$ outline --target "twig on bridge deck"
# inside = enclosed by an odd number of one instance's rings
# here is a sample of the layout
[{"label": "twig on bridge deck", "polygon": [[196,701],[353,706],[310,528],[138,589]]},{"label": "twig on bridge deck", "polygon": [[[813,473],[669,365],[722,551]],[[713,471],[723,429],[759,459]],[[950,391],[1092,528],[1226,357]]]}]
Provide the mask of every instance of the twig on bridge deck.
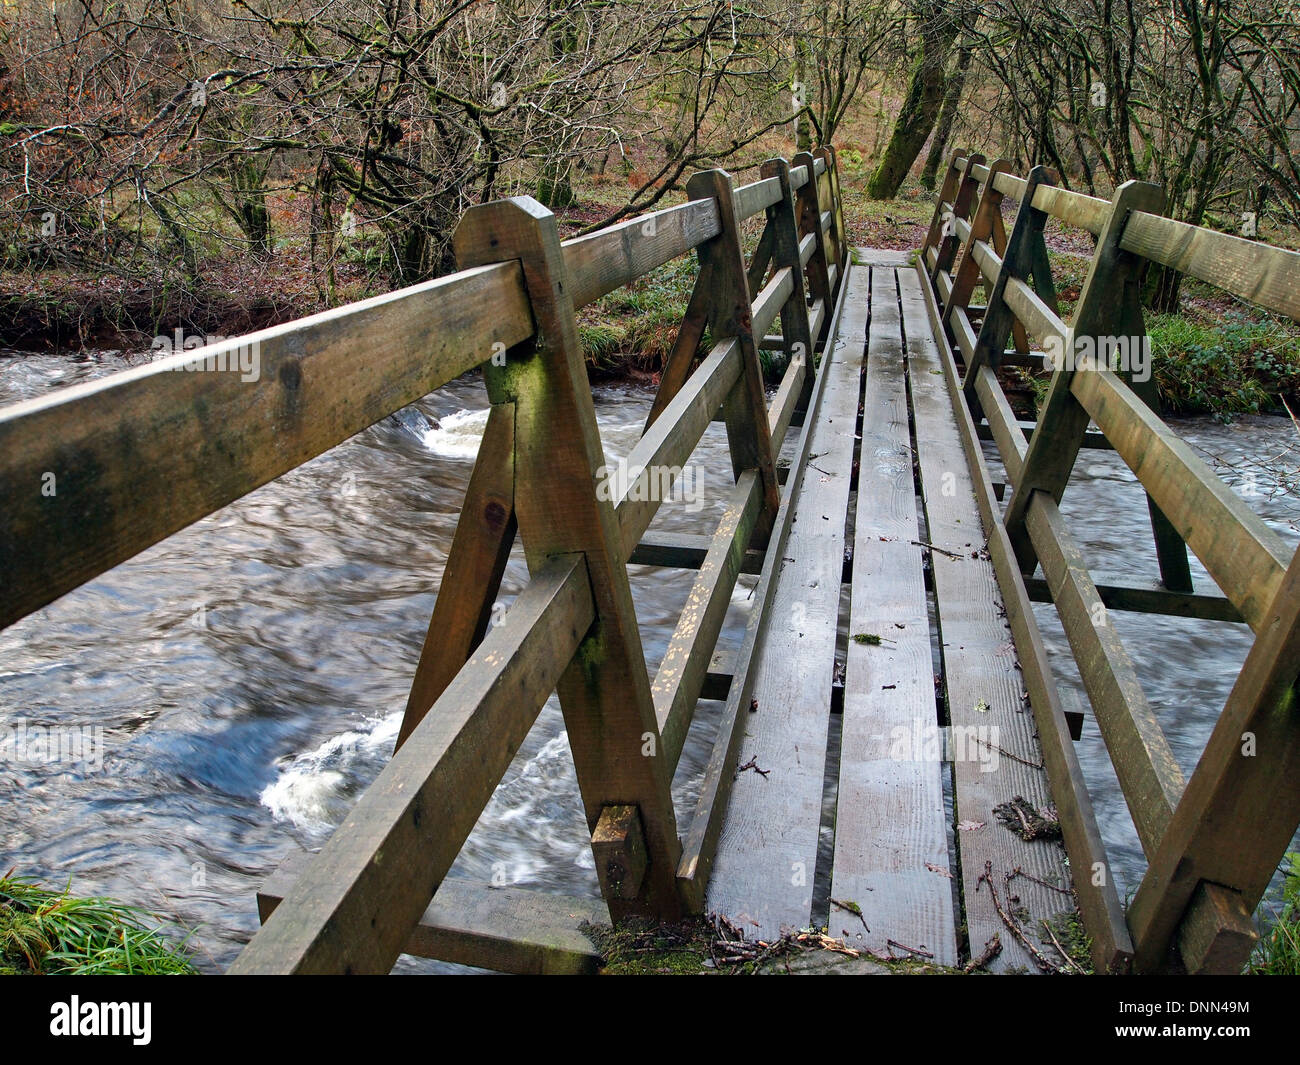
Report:
[{"label": "twig on bridge deck", "polygon": [[977,957],[973,957],[963,968],[963,973],[968,974],[983,969],[996,957],[1001,953],[1002,949],[1000,934],[995,932],[987,942],[983,950]]},{"label": "twig on bridge deck", "polygon": [[737,775],[742,771],[752,770],[766,779],[770,773],[770,770],[765,770],[759,767],[756,763],[756,756],[750,759],[747,763],[738,767],[737,771]]},{"label": "twig on bridge deck", "polygon": [[1063,947],[1056,936],[1048,922],[1044,921],[1043,925],[1057,950],[1068,965],[1082,975],[1086,975],[1083,969],[1074,960]]},{"label": "twig on bridge deck", "polygon": [[1054,965],[1034,946],[1018,923],[1004,910],[995,888],[992,876],[992,861],[986,861],[984,873],[977,879],[977,892],[981,883],[987,882],[996,911],[1004,924],[1031,956],[1035,963],[1044,973],[1056,973],[1060,969]]},{"label": "twig on bridge deck", "polygon": [[886,939],[887,948],[891,948],[891,957],[893,947],[907,952],[911,954],[929,959],[934,959],[934,954],[928,951],[916,948],[912,948],[906,945],[891,939]]},{"label": "twig on bridge deck", "polygon": [[830,898],[829,901],[832,905],[851,913],[858,917],[867,932],[871,932],[861,908],[856,902],[851,901],[843,902],[834,898]]},{"label": "twig on bridge deck", "polygon": [[1016,866],[1011,873],[1006,874],[1006,880],[1009,886],[1011,881],[1019,877],[1027,879],[1036,884],[1065,895],[1073,895],[1073,889],[1052,884],[1024,871],[1020,866]]},{"label": "twig on bridge deck", "polygon": [[938,552],[955,560],[963,560],[964,556],[962,555],[934,545],[930,543],[917,540],[910,540],[911,544],[922,547],[932,552]]}]

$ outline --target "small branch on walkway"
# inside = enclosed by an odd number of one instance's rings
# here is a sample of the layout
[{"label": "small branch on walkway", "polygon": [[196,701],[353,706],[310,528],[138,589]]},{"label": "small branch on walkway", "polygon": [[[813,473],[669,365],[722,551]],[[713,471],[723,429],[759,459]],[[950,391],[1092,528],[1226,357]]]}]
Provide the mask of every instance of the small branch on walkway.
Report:
[{"label": "small branch on walkway", "polygon": [[932,552],[938,552],[955,560],[963,560],[965,556],[934,545],[930,543],[916,540],[910,540],[911,544],[922,547]]},{"label": "small branch on walkway", "polygon": [[1002,946],[999,933],[995,932],[987,942],[982,952],[977,957],[973,957],[963,968],[963,973],[968,974],[984,969],[990,962],[1002,952]]},{"label": "small branch on walkway", "polygon": [[1070,968],[1082,975],[1086,975],[1083,969],[1074,960],[1063,947],[1056,936],[1048,922],[1044,921],[1043,925],[1057,950]]},{"label": "small branch on walkway", "polygon": [[931,952],[907,946],[891,939],[886,940],[887,947],[891,949],[891,955],[893,947],[909,953],[909,954],[933,960],[934,956]]},{"label": "small branch on walkway", "polygon": [[1052,884],[1024,871],[1020,866],[1016,866],[1012,872],[1006,875],[1006,880],[1009,886],[1011,881],[1019,877],[1027,879],[1034,883],[1062,894],[1073,896],[1073,889]]},{"label": "small branch on walkway", "polygon": [[1034,946],[1018,923],[1004,910],[993,883],[991,861],[986,861],[984,873],[977,879],[977,892],[981,883],[987,882],[995,909],[1006,927],[1026,950],[1043,973],[1055,973],[1060,970]]},{"label": "small branch on walkway", "polygon": [[842,902],[834,898],[828,899],[832,905],[851,913],[858,917],[866,931],[870,933],[871,931],[866,921],[861,908],[857,903],[852,901]]}]

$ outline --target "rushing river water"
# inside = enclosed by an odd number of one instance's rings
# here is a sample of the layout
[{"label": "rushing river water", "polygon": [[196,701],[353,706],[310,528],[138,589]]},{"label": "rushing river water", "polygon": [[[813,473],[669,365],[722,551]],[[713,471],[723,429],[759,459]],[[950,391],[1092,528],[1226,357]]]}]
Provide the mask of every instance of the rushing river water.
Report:
[{"label": "rushing river water", "polygon": [[[260,881],[294,848],[317,848],[387,762],[486,417],[483,384],[467,377],[163,542],[0,633],[0,724],[80,728],[100,756],[88,760],[0,762],[0,863],[87,894],[104,893],[159,912],[193,930],[202,968],[227,967],[256,927],[255,892]],[[452,874],[579,895],[599,894],[559,706],[552,697],[465,847]],[[1176,754],[1190,773],[1250,644],[1246,627],[1135,615],[1114,615]],[[1085,450],[1062,509],[1098,572],[1137,582],[1156,572],[1143,495],[1114,454]],[[1251,418],[1226,427],[1200,418],[1176,426],[1233,483],[1253,488],[1252,505],[1292,545],[1298,540],[1297,438],[1282,418]],[[1122,893],[1135,886],[1143,868],[1140,850],[1095,726],[1090,720],[1078,746]],[[631,567],[630,580],[652,675],[689,589],[691,573]],[[122,368],[123,360],[0,356],[0,406]],[[724,432],[712,425],[692,460],[704,499],[663,507],[655,527],[706,532],[717,519],[730,476]],[[602,387],[595,402],[609,463],[628,453],[639,435],[652,395],[640,388]],[[715,704],[704,704],[673,784],[680,817],[690,810],[713,737]],[[1086,706],[1051,607],[1038,612],[1070,705]],[[744,577],[734,596],[723,645],[738,642],[753,578]],[[527,579],[518,547],[503,581],[502,603],[508,603]],[[402,959],[401,970],[428,970],[434,964]],[[1210,583],[1194,559],[1199,588]]]}]

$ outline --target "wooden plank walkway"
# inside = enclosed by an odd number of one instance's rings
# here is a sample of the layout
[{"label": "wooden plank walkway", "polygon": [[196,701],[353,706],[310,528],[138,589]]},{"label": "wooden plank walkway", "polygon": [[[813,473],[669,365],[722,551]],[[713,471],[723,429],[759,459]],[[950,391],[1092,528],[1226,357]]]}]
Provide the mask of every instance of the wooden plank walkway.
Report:
[{"label": "wooden plank walkway", "polygon": [[756,648],[754,697],[758,710],[747,715],[739,748],[739,764],[754,763],[755,771],[740,771],[733,788],[708,891],[708,909],[733,915],[751,938],[777,936],[781,930],[807,927],[811,922],[845,542],[845,515],[848,507],[861,379],[869,278],[866,271],[851,273],[839,335],[860,337],[858,343],[827,344],[822,371],[828,375],[817,418],[807,429],[811,436],[808,462],[800,471],[791,471],[793,486],[791,527],[776,576],[767,626]]},{"label": "wooden plank walkway", "polygon": [[[1011,808],[1052,813],[1043,762],[950,399],[916,272],[901,253],[858,249],[828,371],[824,408],[812,432],[811,460],[792,476],[794,523],[777,578],[771,619],[758,648],[757,710],[745,721],[738,762],[765,771],[737,770],[708,895],[708,909],[728,914],[754,939],[808,926],[815,912],[829,913],[829,934],[900,958],[914,948],[944,965],[958,965],[998,934],[1003,948],[991,971],[1038,970],[1033,951],[1061,964],[1041,923],[1074,908],[1064,850],[1057,838],[1024,839],[998,816],[1019,820]],[[829,762],[838,769],[834,846],[826,899],[814,899],[814,871],[822,807],[837,634],[848,637],[840,750]],[[848,615],[840,616],[846,517],[854,514]],[[862,404],[856,493],[850,491],[855,435],[847,426]],[[932,584],[938,629],[931,634],[926,587]],[[940,676],[932,671],[932,635],[940,650]],[[945,782],[953,796],[954,814],[945,812]]]}]

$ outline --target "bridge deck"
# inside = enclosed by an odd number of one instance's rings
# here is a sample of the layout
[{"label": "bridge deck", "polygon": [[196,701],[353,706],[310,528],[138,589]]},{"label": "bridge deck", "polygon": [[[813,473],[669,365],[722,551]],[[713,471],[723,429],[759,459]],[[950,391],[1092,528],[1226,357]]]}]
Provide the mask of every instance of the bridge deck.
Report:
[{"label": "bridge deck", "polygon": [[[831,355],[820,410],[812,425],[808,464],[794,472],[793,523],[757,655],[756,708],[744,724],[736,775],[708,894],[708,908],[730,915],[753,938],[824,922],[832,935],[901,958],[910,947],[951,965],[1000,934],[1003,950],[990,969],[1035,968],[1034,959],[1005,922],[999,908],[1048,956],[1059,962],[1041,923],[1073,907],[1067,862],[1058,838],[1025,839],[1004,825],[994,809],[1019,799],[1022,811],[1049,810],[1051,799],[1006,613],[986,547],[975,492],[988,489],[968,467],[918,277],[900,253],[860,249]],[[837,648],[845,664],[845,691],[839,727],[832,720]]]}]

